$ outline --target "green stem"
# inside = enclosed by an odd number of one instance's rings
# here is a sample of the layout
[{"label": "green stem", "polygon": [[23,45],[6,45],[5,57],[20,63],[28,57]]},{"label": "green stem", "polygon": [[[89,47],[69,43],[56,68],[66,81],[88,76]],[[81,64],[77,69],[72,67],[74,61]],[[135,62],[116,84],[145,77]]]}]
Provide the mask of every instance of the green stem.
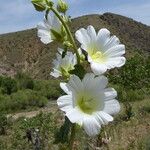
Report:
[{"label": "green stem", "polygon": [[75,51],[77,57],[77,61],[79,65],[80,63],[80,56],[78,52],[77,47],[75,43],[74,39],[70,30],[68,26],[64,21],[61,16],[60,16],[58,11],[52,7],[49,9],[51,9],[61,22],[65,29],[69,37],[71,43],[72,43],[74,51]]},{"label": "green stem", "polygon": [[75,137],[75,124],[73,124],[71,130],[71,134],[69,144],[69,150],[72,150],[73,148],[74,141]]}]

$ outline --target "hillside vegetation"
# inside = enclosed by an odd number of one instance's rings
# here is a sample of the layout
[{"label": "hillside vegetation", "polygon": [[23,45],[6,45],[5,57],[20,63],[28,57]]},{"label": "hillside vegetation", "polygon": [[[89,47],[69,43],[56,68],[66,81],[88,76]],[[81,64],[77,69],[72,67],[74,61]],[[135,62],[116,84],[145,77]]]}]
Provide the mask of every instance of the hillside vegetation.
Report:
[{"label": "hillside vegetation", "polygon": [[[39,79],[50,79],[49,73],[51,69],[52,60],[55,56],[55,54],[58,45],[54,42],[48,45],[42,44],[38,38],[36,29],[29,30],[18,32],[8,34],[0,35],[0,74],[13,76],[16,72],[20,71],[25,71],[29,72],[32,77]],[[140,53],[145,52],[143,53],[149,54],[150,50],[150,41],[149,43],[150,35],[150,27],[123,16],[118,15],[109,13],[106,13],[102,15],[89,15],[80,17],[73,19],[71,25],[74,32],[78,29],[82,27],[87,27],[88,25],[92,25],[98,30],[104,27],[110,29],[111,33],[117,35],[126,46],[127,56],[131,53],[131,54],[135,51],[140,51]]]}]

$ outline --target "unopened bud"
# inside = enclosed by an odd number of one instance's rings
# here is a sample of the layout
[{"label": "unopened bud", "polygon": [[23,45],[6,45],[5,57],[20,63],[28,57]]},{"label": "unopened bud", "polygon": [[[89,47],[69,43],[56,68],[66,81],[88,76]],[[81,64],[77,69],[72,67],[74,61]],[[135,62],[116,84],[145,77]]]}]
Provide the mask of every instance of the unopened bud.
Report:
[{"label": "unopened bud", "polygon": [[44,11],[46,8],[46,4],[45,0],[33,0],[31,1],[37,11]]},{"label": "unopened bud", "polygon": [[60,13],[65,13],[68,9],[68,5],[65,1],[61,0],[58,0],[57,9]]},{"label": "unopened bud", "polygon": [[65,41],[64,43],[63,41],[63,45],[67,47],[72,47],[72,45],[69,41]]},{"label": "unopened bud", "polygon": [[52,0],[46,0],[46,4],[50,7],[53,7],[54,3]]}]

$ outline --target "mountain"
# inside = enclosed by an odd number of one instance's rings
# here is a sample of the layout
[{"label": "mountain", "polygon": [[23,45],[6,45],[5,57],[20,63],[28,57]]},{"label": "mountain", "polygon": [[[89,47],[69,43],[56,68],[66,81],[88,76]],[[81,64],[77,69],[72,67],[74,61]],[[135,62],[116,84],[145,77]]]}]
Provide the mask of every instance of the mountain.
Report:
[{"label": "mountain", "polygon": [[[39,38],[37,37],[37,33],[36,29],[32,29],[28,30],[22,31],[0,35],[0,74],[13,76],[16,72],[21,71],[26,71],[30,73],[33,77],[39,79],[39,78],[46,79],[50,78],[49,74],[51,69],[52,60],[55,56],[56,51],[58,46],[58,44],[54,42],[48,45],[44,45],[44,44],[40,42]],[[97,31],[102,28],[106,28],[110,30],[112,34],[118,36],[122,43],[126,45],[127,57],[134,52],[137,51],[148,54],[149,56],[150,50],[150,41],[149,43],[150,35],[150,27],[134,20],[123,16],[110,13],[106,13],[102,15],[92,14],[94,15],[88,15],[76,18],[72,20],[71,29],[72,27],[73,32],[82,27],[86,28],[89,25],[93,25]]]}]

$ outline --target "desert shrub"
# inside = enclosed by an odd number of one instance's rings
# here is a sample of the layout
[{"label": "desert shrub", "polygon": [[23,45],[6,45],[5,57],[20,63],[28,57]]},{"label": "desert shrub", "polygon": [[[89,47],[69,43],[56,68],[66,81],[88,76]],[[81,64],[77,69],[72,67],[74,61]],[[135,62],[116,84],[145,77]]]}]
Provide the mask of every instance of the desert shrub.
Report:
[{"label": "desert shrub", "polygon": [[6,134],[7,120],[7,118],[5,114],[1,113],[0,114],[0,135]]},{"label": "desert shrub", "polygon": [[11,108],[13,109],[17,108],[18,109],[26,109],[28,107],[34,106],[41,107],[45,106],[48,101],[46,97],[42,96],[37,92],[30,90],[21,90],[17,92],[12,94],[11,97],[12,101],[12,105]]},{"label": "desert shrub", "polygon": [[0,113],[4,112],[8,113],[9,112],[11,100],[10,96],[6,95],[4,95],[0,94]]},{"label": "desert shrub", "polygon": [[19,90],[20,89],[33,89],[34,87],[34,83],[33,79],[26,74],[24,73],[19,72],[19,73],[16,74],[15,78],[17,81]]},{"label": "desert shrub", "polygon": [[121,102],[130,102],[143,100],[145,98],[145,94],[144,91],[143,91],[140,89],[133,90],[131,89],[127,89],[119,85],[113,85],[113,86],[117,92],[118,96],[118,100]]},{"label": "desert shrub", "polygon": [[47,104],[48,100],[46,97],[40,95],[38,92],[27,89],[25,90],[20,90],[15,93],[13,93],[9,96],[0,94],[0,112],[4,112],[8,113],[16,111],[25,109],[35,107],[43,107]]},{"label": "desert shrub", "polygon": [[126,88],[131,89],[139,89],[147,87],[149,87],[150,79],[150,56],[148,57],[138,53],[137,52],[134,56],[128,59],[127,60],[125,65],[119,69],[117,69],[108,74],[109,78],[111,83],[116,84],[118,84]]},{"label": "desert shrub", "polygon": [[13,79],[9,77],[2,77],[1,80],[1,84],[2,92],[5,94],[11,95],[10,94],[17,91],[17,84],[16,80]]},{"label": "desert shrub", "polygon": [[42,80],[44,81],[40,80],[42,81],[35,81],[34,90],[37,91],[42,95],[48,98],[49,99],[55,99],[59,97],[61,93],[61,90],[59,86],[59,82],[55,80],[51,81],[53,80]]}]

